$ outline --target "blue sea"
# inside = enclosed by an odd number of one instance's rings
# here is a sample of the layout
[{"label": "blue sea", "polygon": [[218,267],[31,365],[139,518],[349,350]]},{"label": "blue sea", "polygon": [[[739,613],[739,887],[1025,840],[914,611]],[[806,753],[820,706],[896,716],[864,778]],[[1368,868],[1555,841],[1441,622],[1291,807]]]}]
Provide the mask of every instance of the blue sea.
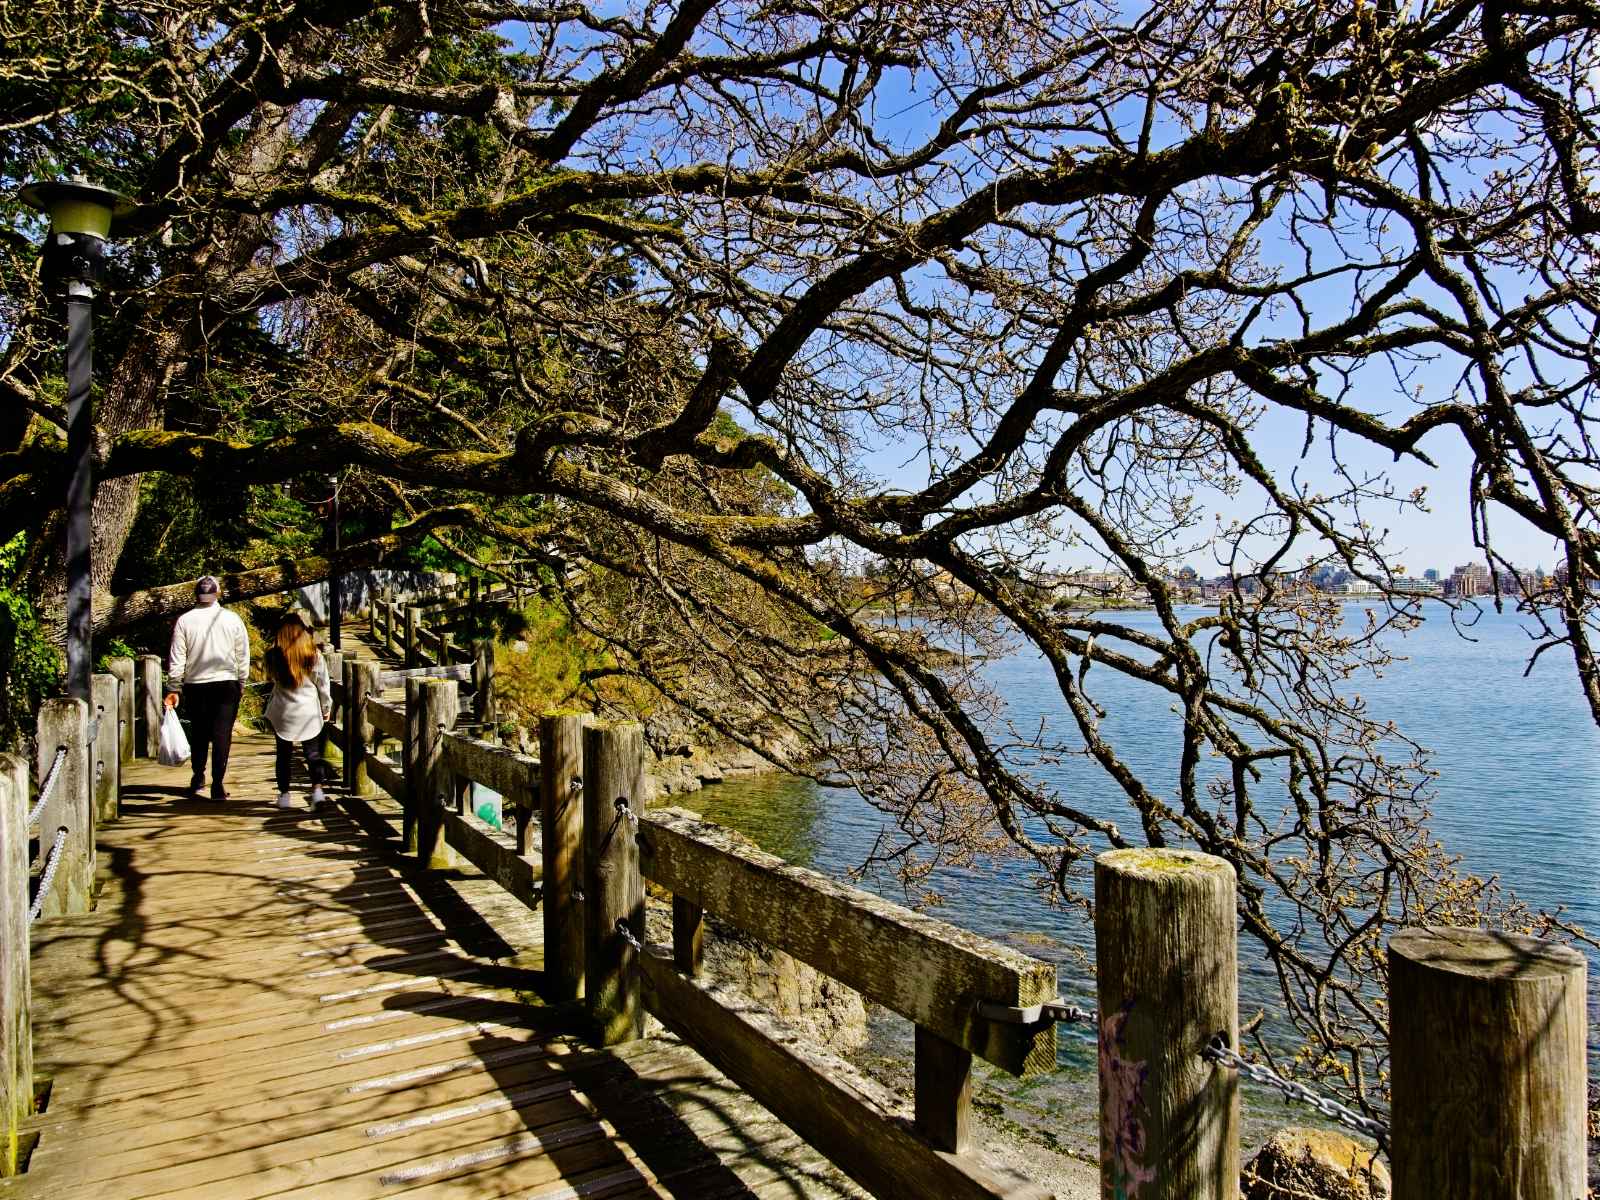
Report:
[{"label": "blue sea", "polygon": [[[1457,629],[1442,606],[1430,604],[1421,626],[1391,644],[1405,660],[1350,682],[1347,690],[1365,697],[1375,717],[1393,719],[1405,734],[1431,751],[1433,834],[1475,874],[1497,876],[1503,887],[1537,908],[1566,910],[1566,918],[1595,934],[1600,925],[1600,736],[1577,685],[1571,655],[1552,649],[1524,676],[1532,645],[1525,618],[1486,609],[1470,629]],[[673,801],[743,831],[772,853],[839,879],[863,861],[885,821],[858,793],[779,776],[764,776],[712,786]],[[937,872],[929,883],[945,897],[937,916],[1060,963],[1062,993],[1092,1003],[1094,986],[1068,948],[1092,953],[1093,929],[1078,913],[1046,905],[1026,864],[1011,863]],[[1103,729],[1136,770],[1159,785],[1175,778],[1180,741],[1169,698],[1097,669],[1087,678],[1108,712]],[[1027,1102],[1071,1144],[1093,1147],[1094,1064],[1089,1031],[1062,1026],[1062,1071],[1044,1083],[1027,1084]],[[1066,742],[1073,728],[1047,666],[1036,653],[1024,652],[986,663],[985,672],[1009,705],[1009,719],[1020,729],[1039,725]],[[1117,815],[1124,828],[1135,827],[1113,784],[1086,760],[1071,757],[1034,768],[1039,778],[1089,809]],[[1246,936],[1240,939],[1241,1016],[1276,1011],[1275,983]],[[872,1053],[888,1061],[909,1055],[909,1028],[898,1018],[879,1016],[873,1020]],[[1252,1092],[1247,1099],[1247,1135],[1304,1118]],[[1590,952],[1591,1078],[1600,1064],[1600,961]],[[904,899],[893,879],[869,874],[860,884],[895,900]],[[1135,627],[1157,625],[1151,612],[1122,612],[1115,618]],[[1350,605],[1346,622],[1363,622],[1364,610]],[[1004,1092],[1005,1080],[990,1076],[981,1081]]]}]

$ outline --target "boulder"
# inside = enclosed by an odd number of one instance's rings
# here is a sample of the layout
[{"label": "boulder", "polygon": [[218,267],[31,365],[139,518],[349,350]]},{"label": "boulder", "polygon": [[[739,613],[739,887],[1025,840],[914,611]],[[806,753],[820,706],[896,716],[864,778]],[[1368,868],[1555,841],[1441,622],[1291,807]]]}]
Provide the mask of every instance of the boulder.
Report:
[{"label": "boulder", "polygon": [[1244,1166],[1241,1179],[1243,1200],[1387,1200],[1391,1193],[1389,1169],[1377,1156],[1377,1151],[1334,1131],[1292,1127],[1275,1133]]}]

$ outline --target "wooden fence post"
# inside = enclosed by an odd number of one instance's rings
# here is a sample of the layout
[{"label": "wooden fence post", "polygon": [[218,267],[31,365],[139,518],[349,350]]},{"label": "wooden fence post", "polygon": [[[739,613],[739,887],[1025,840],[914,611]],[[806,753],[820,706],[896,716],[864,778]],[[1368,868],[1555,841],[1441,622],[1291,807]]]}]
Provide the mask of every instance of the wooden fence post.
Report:
[{"label": "wooden fence post", "polygon": [[472,680],[479,721],[491,726],[497,723],[494,693],[495,658],[493,641],[488,639],[476,639],[473,643],[474,654]]},{"label": "wooden fence post", "polygon": [[94,707],[90,722],[98,720],[97,733],[90,748],[90,769],[96,825],[120,818],[120,756],[118,730],[118,679],[112,673],[93,674],[91,681],[91,697]]},{"label": "wooden fence post", "polygon": [[456,681],[424,678],[418,690],[418,738],[416,758],[417,773],[407,787],[413,798],[417,829],[417,857],[422,866],[443,869],[454,865],[444,838],[442,810],[446,797],[454,798],[455,786],[444,760],[444,734],[455,727],[459,706]]},{"label": "wooden fence post", "polygon": [[1586,1193],[1586,959],[1573,949],[1523,936],[1457,928],[1412,928],[1397,933],[1389,943],[1391,1095],[1391,1160],[1395,1200],[1449,1197],[1453,1200],[1487,1200],[1515,1196],[1578,1200]]},{"label": "wooden fence post", "polygon": [[370,609],[370,625],[374,640],[380,650],[387,647],[387,634],[385,628],[385,613],[389,602],[387,589],[382,589],[373,596]]},{"label": "wooden fence post", "polygon": [[381,692],[379,663],[372,661],[347,660],[345,664],[345,709],[343,722],[347,745],[345,760],[345,785],[350,794],[363,797],[373,795],[376,789],[369,776],[366,761],[366,753],[373,740],[373,729],[366,717],[366,705],[369,697],[377,697]]},{"label": "wooden fence post", "polygon": [[1234,868],[1222,859],[1192,851],[1131,849],[1102,853],[1095,862],[1095,907],[1100,1066],[1102,1191],[1107,1195],[1138,1194],[1141,1200],[1237,1200],[1240,1177],[1239,1099],[1236,1073],[1204,1061],[1199,1054],[1219,1032],[1237,1048],[1237,946]]},{"label": "wooden fence post", "polygon": [[545,975],[551,1000],[570,1000],[583,997],[585,928],[579,891],[583,877],[583,819],[582,782],[584,717],[577,715],[552,715],[541,718],[539,731],[542,882],[541,906],[544,932]]},{"label": "wooden fence post", "polygon": [[331,773],[337,767],[342,779],[346,757],[346,750],[350,743],[347,723],[343,719],[343,715],[333,697],[342,692],[344,680],[344,653],[325,645],[321,650],[328,676],[330,693],[330,720],[341,727],[342,743],[336,743],[331,736],[323,736],[323,753],[326,766],[325,770]]},{"label": "wooden fence post", "polygon": [[138,677],[136,746],[139,757],[157,758],[163,702],[162,673],[162,659],[155,655],[140,655],[137,661]]},{"label": "wooden fence post", "polygon": [[642,1037],[643,1015],[637,953],[616,926],[622,921],[641,942],[644,936],[644,901],[635,828],[627,813],[642,813],[645,780],[643,733],[637,724],[584,730],[583,779],[583,819],[585,842],[585,982],[587,1009],[601,1045],[611,1045]]},{"label": "wooden fence post", "polygon": [[404,614],[404,666],[409,669],[422,665],[418,637],[418,629],[421,619],[420,607],[413,605],[407,605]]},{"label": "wooden fence post", "polygon": [[134,659],[127,657],[108,658],[108,668],[118,681],[118,702],[117,717],[119,756],[121,760],[132,759],[135,753],[136,713],[136,665]]},{"label": "wooden fence post", "polygon": [[402,845],[406,853],[415,853],[417,849],[417,819],[420,776],[417,764],[421,733],[420,690],[422,680],[416,677],[407,677],[404,682],[405,733],[401,750],[401,762],[404,787],[402,823]]},{"label": "wooden fence post", "polygon": [[66,747],[66,754],[39,821],[41,852],[47,855],[59,828],[67,831],[53,885],[44,901],[41,916],[52,917],[89,912],[95,871],[94,850],[94,814],[91,791],[92,762],[87,738],[88,706],[76,697],[45,700],[37,717],[37,775],[41,788],[47,779],[59,747]]},{"label": "wooden fence post", "polygon": [[31,970],[28,920],[29,878],[27,815],[30,804],[27,761],[18,755],[0,755],[0,1177],[16,1174],[20,1126],[33,1112],[33,1065],[31,1031]]}]

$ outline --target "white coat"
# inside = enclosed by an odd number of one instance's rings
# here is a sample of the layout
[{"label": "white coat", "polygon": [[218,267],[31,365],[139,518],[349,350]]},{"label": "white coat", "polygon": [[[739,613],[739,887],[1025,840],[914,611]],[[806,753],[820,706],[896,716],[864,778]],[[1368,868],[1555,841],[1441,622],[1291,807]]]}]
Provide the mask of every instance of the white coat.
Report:
[{"label": "white coat", "polygon": [[287,687],[276,682],[264,716],[279,738],[293,742],[302,742],[318,737],[324,725],[323,713],[331,710],[331,693],[325,661],[318,655],[309,676],[297,687]]}]

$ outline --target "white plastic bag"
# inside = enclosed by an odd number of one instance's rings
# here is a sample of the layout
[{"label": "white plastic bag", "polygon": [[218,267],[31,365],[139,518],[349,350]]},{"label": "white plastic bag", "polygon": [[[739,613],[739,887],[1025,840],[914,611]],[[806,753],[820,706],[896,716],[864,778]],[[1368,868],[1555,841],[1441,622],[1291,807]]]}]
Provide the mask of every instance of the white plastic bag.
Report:
[{"label": "white plastic bag", "polygon": [[162,766],[176,766],[187,762],[190,757],[190,745],[174,708],[167,707],[161,722],[159,737],[158,760]]}]

